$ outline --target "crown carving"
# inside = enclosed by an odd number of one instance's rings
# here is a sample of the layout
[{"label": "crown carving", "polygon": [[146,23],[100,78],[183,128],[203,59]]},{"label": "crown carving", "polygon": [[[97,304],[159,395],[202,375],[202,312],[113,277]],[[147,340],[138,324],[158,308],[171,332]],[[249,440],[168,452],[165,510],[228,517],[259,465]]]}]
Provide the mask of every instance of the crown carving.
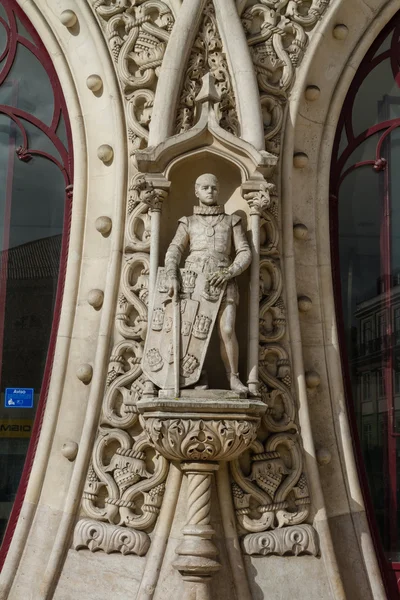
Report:
[{"label": "crown carving", "polygon": [[193,334],[196,338],[201,339],[206,339],[208,335],[210,329],[211,323],[211,319],[203,314],[201,314],[196,317],[194,324],[193,330]]},{"label": "crown carving", "polygon": [[163,326],[164,320],[164,310],[161,308],[156,308],[153,313],[152,324],[152,329],[156,331],[161,331]]},{"label": "crown carving", "polygon": [[218,300],[220,296],[221,288],[216,286],[210,285],[209,281],[206,281],[203,293],[202,295],[206,300],[214,302]]},{"label": "crown carving", "polygon": [[194,290],[196,285],[197,273],[193,271],[185,269],[182,274],[182,281],[183,293],[187,294],[191,294]]},{"label": "crown carving", "polygon": [[181,368],[181,372],[184,377],[187,377],[193,374],[196,369],[197,369],[199,365],[199,361],[198,360],[194,355],[188,354],[182,359]]},{"label": "crown carving", "polygon": [[149,366],[152,371],[157,371],[161,369],[163,365],[163,360],[159,351],[155,348],[151,348],[147,353],[147,358]]}]

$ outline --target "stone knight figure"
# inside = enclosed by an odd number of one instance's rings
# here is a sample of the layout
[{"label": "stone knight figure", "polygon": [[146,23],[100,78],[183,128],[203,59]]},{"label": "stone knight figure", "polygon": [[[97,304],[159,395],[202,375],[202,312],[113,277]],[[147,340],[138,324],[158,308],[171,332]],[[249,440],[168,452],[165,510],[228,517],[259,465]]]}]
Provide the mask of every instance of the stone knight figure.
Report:
[{"label": "stone knight figure", "polygon": [[179,294],[181,286],[179,271],[179,266],[183,254],[189,246],[189,254],[185,262],[185,268],[195,273],[203,273],[211,286],[218,288],[226,285],[218,313],[217,320],[220,341],[221,355],[226,371],[231,390],[241,393],[246,393],[247,389],[239,379],[238,366],[238,342],[235,331],[236,312],[239,299],[238,285],[235,278],[248,268],[252,258],[251,251],[239,216],[226,214],[223,205],[218,205],[219,186],[217,178],[214,174],[203,174],[195,181],[195,193],[200,205],[195,206],[193,216],[179,218],[179,226],[166,254],[165,268],[169,289],[169,296],[176,298]]}]

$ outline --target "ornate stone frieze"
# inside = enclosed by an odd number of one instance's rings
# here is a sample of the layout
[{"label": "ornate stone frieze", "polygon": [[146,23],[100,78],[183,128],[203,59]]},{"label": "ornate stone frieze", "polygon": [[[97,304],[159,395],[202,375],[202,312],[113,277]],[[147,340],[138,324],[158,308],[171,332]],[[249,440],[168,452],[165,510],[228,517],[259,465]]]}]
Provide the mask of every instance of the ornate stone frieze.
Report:
[{"label": "ornate stone frieze", "polygon": [[271,0],[262,0],[256,3],[250,0],[246,4],[241,16],[257,76],[264,122],[266,146],[269,151],[279,154],[280,148],[280,139],[286,101],[290,90],[295,80],[296,70],[302,59],[308,43],[310,33],[318,22],[331,0]]},{"label": "ornate stone frieze", "polygon": [[118,552],[124,555],[131,554],[142,556],[146,553],[150,544],[150,538],[146,533],[120,527],[118,528],[112,526],[95,520],[80,520],[77,525],[74,533],[73,546],[75,550],[87,549],[93,552],[101,550],[108,554],[114,552]]},{"label": "ornate stone frieze", "polygon": [[[262,419],[264,432],[263,437],[252,443],[250,452],[246,453],[246,460],[236,459],[231,462],[232,492],[240,533],[272,531],[304,523],[309,515],[310,501],[306,475],[303,468],[303,456],[301,439],[298,433],[298,419],[296,403],[292,391],[291,365],[287,349],[285,307],[283,297],[283,279],[280,264],[278,198],[273,183],[266,183],[261,191],[243,191],[243,196],[249,205],[253,225],[260,229],[260,282],[259,327],[258,332],[259,346],[258,378],[260,383],[259,392],[268,409]],[[290,535],[279,534],[260,538],[276,550],[266,552],[291,553],[292,546],[297,554],[296,546],[289,544]],[[315,534],[311,539],[318,552],[318,539]],[[246,542],[243,547],[247,553],[250,546]]]},{"label": "ornate stone frieze", "polygon": [[[99,427],[92,454],[92,459],[83,493],[82,508],[86,517],[78,522],[75,533],[76,549],[86,548],[114,552],[145,554],[149,545],[147,534],[141,533],[152,528],[156,522],[162,502],[169,465],[167,459],[154,453],[154,448],[140,425],[136,405],[142,394],[146,383],[141,366],[144,339],[146,335],[148,314],[149,263],[150,235],[152,215],[159,212],[167,191],[136,175],[130,185],[125,234],[125,253],[115,320],[116,331],[120,338],[111,353]],[[99,523],[96,530],[93,519],[110,523],[107,527]]]},{"label": "ornate stone frieze", "polygon": [[201,24],[190,54],[178,108],[176,124],[176,134],[189,130],[196,123],[195,113],[196,105],[195,100],[199,93],[202,86],[202,79],[205,74],[210,72],[215,81],[216,88],[220,97],[219,103],[216,107],[216,115],[221,127],[236,135],[240,132],[232,83],[227,61],[217,26],[213,1],[209,0],[204,9]]},{"label": "ornate stone frieze", "polygon": [[[168,463],[164,458],[156,456],[152,461],[152,472],[147,471],[146,462],[150,461],[150,456],[146,449],[151,447],[145,436],[138,436],[136,440],[126,431],[115,427],[111,429],[101,428],[96,440],[93,455],[93,461],[89,471],[83,495],[82,507],[87,515],[92,518],[106,520],[116,525],[125,526],[139,530],[144,530],[152,526],[157,518],[165,488],[164,483],[168,470]],[[115,452],[109,452],[110,447],[116,447]]]},{"label": "ornate stone frieze", "polygon": [[94,0],[93,7],[104,29],[116,68],[117,73],[126,102],[128,133],[132,152],[147,145],[149,122],[150,124],[156,86],[166,47],[174,22],[172,13],[168,5],[160,0]]},{"label": "ornate stone frieze", "polygon": [[300,525],[289,527],[263,533],[248,534],[243,541],[243,547],[246,554],[253,555],[264,555],[277,554],[281,556],[288,554],[297,556],[301,554],[305,554],[318,555],[319,549],[318,536],[314,528],[309,525]]}]

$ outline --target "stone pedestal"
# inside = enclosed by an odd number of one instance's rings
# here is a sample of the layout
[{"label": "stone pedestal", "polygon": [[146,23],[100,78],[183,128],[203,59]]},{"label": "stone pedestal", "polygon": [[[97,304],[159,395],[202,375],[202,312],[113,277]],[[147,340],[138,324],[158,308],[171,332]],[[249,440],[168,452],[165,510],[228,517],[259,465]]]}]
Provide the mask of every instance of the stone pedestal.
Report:
[{"label": "stone pedestal", "polygon": [[217,559],[218,551],[212,540],[214,532],[211,522],[211,491],[212,479],[219,466],[219,461],[226,461],[235,459],[250,446],[255,439],[261,418],[267,406],[257,399],[249,399],[240,394],[222,390],[182,390],[181,398],[174,398],[169,391],[160,391],[159,396],[141,400],[137,405],[140,412],[143,426],[156,450],[169,460],[180,461],[182,470],[188,481],[188,488],[186,523],[182,531],[183,538],[176,550],[178,556],[173,565],[181,573],[184,583],[182,600],[211,600],[212,594],[210,584],[212,576],[221,566]]}]

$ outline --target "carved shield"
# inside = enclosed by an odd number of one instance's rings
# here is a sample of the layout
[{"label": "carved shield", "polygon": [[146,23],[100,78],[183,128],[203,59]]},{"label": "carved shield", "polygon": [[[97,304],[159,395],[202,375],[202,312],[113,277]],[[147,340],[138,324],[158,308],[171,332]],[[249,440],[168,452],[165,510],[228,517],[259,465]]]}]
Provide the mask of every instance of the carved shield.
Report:
[{"label": "carved shield", "polygon": [[[196,273],[187,269],[180,269],[181,279],[180,308],[180,388],[186,387],[194,384],[199,380],[210,339],[221,303],[226,284],[218,288],[211,287],[203,273]],[[142,366],[145,375],[156,385],[162,389],[172,389],[174,385],[174,355],[173,334],[174,326],[173,303],[168,294],[168,283],[164,268],[159,268],[152,306],[150,308],[150,318],[146,340]]]}]

